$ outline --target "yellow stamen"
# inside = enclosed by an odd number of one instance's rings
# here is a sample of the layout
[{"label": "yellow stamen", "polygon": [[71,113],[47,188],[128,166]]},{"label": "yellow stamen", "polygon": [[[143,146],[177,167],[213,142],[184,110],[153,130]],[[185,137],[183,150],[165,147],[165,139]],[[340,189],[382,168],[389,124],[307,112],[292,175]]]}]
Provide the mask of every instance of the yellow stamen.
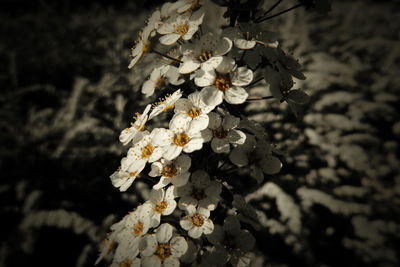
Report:
[{"label": "yellow stamen", "polygon": [[160,214],[164,212],[164,210],[168,207],[168,203],[166,201],[162,201],[157,203],[155,208],[154,210],[158,213]]},{"label": "yellow stamen", "polygon": [[143,232],[144,228],[144,224],[142,222],[138,222],[138,223],[134,225],[132,234],[137,237]]},{"label": "yellow stamen", "polygon": [[204,224],[204,220],[203,216],[197,213],[193,215],[191,219],[192,219],[193,226],[194,224],[196,227],[200,227]]},{"label": "yellow stamen", "polygon": [[189,26],[187,22],[184,22],[184,23],[177,25],[174,26],[175,30],[175,34],[176,33],[182,36],[185,35],[188,31],[189,30]]},{"label": "yellow stamen", "polygon": [[193,107],[187,112],[187,115],[193,118],[197,117],[201,114],[201,110],[199,108]]},{"label": "yellow stamen", "polygon": [[173,165],[168,165],[164,166],[161,173],[162,173],[162,176],[169,178],[171,178],[175,176],[176,176],[177,172],[177,168]]},{"label": "yellow stamen", "polygon": [[155,255],[162,261],[163,261],[172,255],[170,244],[162,243],[160,245],[159,243],[156,252],[153,254]]},{"label": "yellow stamen", "polygon": [[142,158],[147,158],[151,156],[155,148],[155,146],[154,148],[151,144],[147,144],[142,150]]},{"label": "yellow stamen", "polygon": [[175,145],[183,147],[184,146],[189,143],[190,139],[188,135],[185,133],[180,133],[175,135],[173,141]]},{"label": "yellow stamen", "polygon": [[215,85],[217,89],[221,91],[225,91],[229,90],[232,84],[229,75],[226,75],[220,74],[216,77],[215,81]]}]

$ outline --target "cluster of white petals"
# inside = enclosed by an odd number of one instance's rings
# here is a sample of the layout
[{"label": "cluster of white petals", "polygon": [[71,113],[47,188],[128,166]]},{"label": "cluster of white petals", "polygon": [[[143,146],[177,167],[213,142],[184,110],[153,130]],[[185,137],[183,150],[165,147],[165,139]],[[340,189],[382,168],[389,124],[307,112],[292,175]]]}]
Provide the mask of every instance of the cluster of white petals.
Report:
[{"label": "cluster of white petals", "polygon": [[220,105],[224,99],[230,104],[241,104],[245,102],[248,96],[247,91],[242,87],[249,85],[253,79],[253,71],[245,67],[238,67],[234,59],[224,56],[217,56],[212,58],[203,64],[201,69],[196,72],[196,76],[194,80],[196,85],[200,87],[204,87],[201,91],[201,93],[203,100],[207,105],[215,106]]},{"label": "cluster of white petals", "polygon": [[[281,49],[274,34],[253,23],[232,23],[224,25],[224,30],[201,26],[209,17],[204,6],[206,1],[196,0],[179,0],[172,3],[166,2],[147,19],[146,25],[138,35],[129,68],[140,65],[139,61],[149,54],[158,57],[145,75],[149,78],[139,85],[145,97],[156,97],[160,100],[146,106],[141,114],[137,112],[130,127],[121,131],[119,141],[128,148],[117,169],[110,177],[112,185],[122,192],[126,192],[139,177],[147,177],[142,180],[141,194],[144,199],[141,205],[111,226],[111,231],[102,247],[97,263],[113,254],[111,266],[127,267],[138,266],[179,266],[183,263],[192,266],[249,266],[255,239],[249,231],[241,227],[239,220],[246,222],[257,219],[257,214],[245,204],[244,198],[238,194],[242,188],[233,188],[237,185],[246,185],[249,175],[261,184],[266,175],[276,175],[282,167],[278,151],[268,142],[266,130],[261,125],[246,118],[240,105],[248,101],[252,85],[264,79],[269,85],[269,90],[273,97],[292,105],[303,104],[307,97],[301,90],[291,90],[294,83],[292,77],[303,79],[299,63]],[[225,218],[223,226],[218,224]]]}]

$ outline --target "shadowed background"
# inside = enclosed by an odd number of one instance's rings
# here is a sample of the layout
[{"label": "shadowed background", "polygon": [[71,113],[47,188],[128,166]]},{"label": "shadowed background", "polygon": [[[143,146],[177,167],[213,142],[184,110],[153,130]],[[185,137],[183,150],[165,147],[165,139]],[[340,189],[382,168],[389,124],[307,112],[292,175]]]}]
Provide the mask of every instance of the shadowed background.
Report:
[{"label": "shadowed background", "polygon": [[[127,149],[118,142],[119,132],[129,125],[132,115],[154,99],[144,99],[140,93],[140,86],[150,71],[144,63],[132,71],[127,69],[130,59],[129,54],[137,33],[157,3],[143,5],[137,1],[72,1],[18,1],[2,1],[0,24],[0,83],[1,87],[0,104],[0,196],[2,225],[0,232],[0,266],[52,265],[63,266],[92,266],[97,256],[98,247],[111,225],[142,201],[140,181],[123,195],[112,186],[108,177],[118,166]],[[278,31],[283,49],[293,54],[303,65],[307,80],[295,84],[311,95],[311,101],[304,111],[303,120],[297,120],[285,105],[269,101],[251,102],[246,109],[251,118],[263,123],[270,135],[270,141],[286,152],[282,159],[284,166],[280,174],[267,178],[256,193],[246,199],[265,216],[260,219],[254,266],[395,266],[399,264],[400,202],[399,147],[400,127],[399,116],[400,6],[396,1],[332,1],[332,12],[327,18],[299,9],[270,21],[267,29]],[[266,87],[255,87],[250,92],[255,95],[267,95]],[[294,2],[288,1],[283,6],[290,7]],[[272,5],[275,1],[264,1]]]}]

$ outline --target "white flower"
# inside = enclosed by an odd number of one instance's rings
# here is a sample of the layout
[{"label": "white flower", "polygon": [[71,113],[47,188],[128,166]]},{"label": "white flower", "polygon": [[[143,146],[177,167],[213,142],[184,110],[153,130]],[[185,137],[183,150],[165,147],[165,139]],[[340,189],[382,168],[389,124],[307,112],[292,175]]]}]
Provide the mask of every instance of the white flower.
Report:
[{"label": "white flower", "polygon": [[172,66],[168,65],[162,65],[162,66],[155,68],[152,72],[148,80],[144,82],[143,86],[142,87],[142,93],[146,95],[146,97],[152,96],[155,90],[155,89],[159,89],[170,83],[174,85],[179,85],[183,83],[184,81],[183,79],[179,79],[179,75],[177,67]]},{"label": "white flower", "polygon": [[139,239],[136,239],[132,237],[128,237],[128,238],[121,239],[119,244],[115,252],[113,260],[113,263],[126,264],[124,265],[119,265],[122,266],[140,266],[140,262],[139,260],[139,265],[127,265],[133,263],[137,264],[138,263],[137,258],[136,258],[139,253]]},{"label": "white flower", "polygon": [[199,131],[203,130],[208,127],[209,120],[208,113],[216,107],[212,106],[209,106],[204,103],[201,97],[200,92],[196,91],[188,96],[188,99],[184,98],[179,99],[175,104],[175,113],[182,114],[189,117],[191,121],[189,127],[198,129]]},{"label": "white flower", "polygon": [[209,219],[210,214],[210,210],[200,207],[197,209],[189,205],[186,211],[188,214],[180,220],[180,224],[183,229],[187,231],[189,236],[193,238],[199,238],[203,233],[207,235],[208,234],[212,233],[214,229],[214,225],[211,219]]},{"label": "white flower", "polygon": [[221,265],[225,265],[228,261],[234,266],[249,266],[251,260],[249,252],[253,247],[255,243],[254,237],[246,230],[242,230],[239,222],[237,218],[233,216],[229,216],[225,219],[223,227],[216,225],[213,232],[206,238],[215,246],[211,252],[214,264]]},{"label": "white flower", "polygon": [[211,112],[208,114],[209,118],[209,123],[208,128],[202,131],[202,135],[205,141],[206,142],[211,141],[211,147],[215,153],[229,153],[230,149],[230,144],[239,145],[244,143],[246,139],[246,135],[242,131],[235,129],[240,123],[240,119],[236,117],[229,114],[226,114],[223,118],[218,114],[214,112]]},{"label": "white flower", "polygon": [[231,104],[239,104],[244,103],[248,96],[248,94],[242,86],[248,85],[253,79],[253,72],[246,67],[237,67],[234,59],[223,56],[217,56],[219,57],[214,57],[207,61],[207,64],[203,64],[202,68],[197,71],[195,80],[196,86],[204,87],[201,91],[201,93],[203,100],[207,105],[216,106],[220,104],[224,99]]},{"label": "white flower", "polygon": [[150,193],[149,200],[145,203],[149,203],[152,206],[154,213],[151,219],[151,225],[152,227],[156,227],[160,224],[161,216],[162,214],[163,216],[170,215],[175,209],[177,204],[175,200],[173,199],[176,197],[175,188],[174,186],[169,186],[166,191],[165,189],[155,190],[153,189]]},{"label": "white flower", "polygon": [[200,0],[179,0],[172,4],[172,5],[171,9],[174,10],[179,13],[183,13],[189,11],[190,11],[200,6]]},{"label": "white flower", "polygon": [[133,58],[130,63],[128,67],[129,69],[135,66],[138,61],[146,54],[151,51],[151,43],[149,39],[150,35],[152,31],[152,27],[145,27],[141,33],[139,33],[138,39],[135,46],[132,50],[131,54]]},{"label": "white flower", "polygon": [[177,193],[180,198],[179,203],[179,208],[187,211],[188,207],[192,208],[201,207],[205,208],[209,210],[213,210],[216,208],[219,201],[219,195],[222,189],[220,183],[216,181],[210,181],[210,177],[205,171],[201,170],[197,170],[192,174],[191,178],[191,182],[182,187],[177,189]]},{"label": "white flower", "polygon": [[143,170],[143,169],[147,162],[151,163],[161,158],[163,152],[162,148],[158,147],[154,142],[154,136],[158,129],[153,129],[153,131],[145,136],[138,142],[132,147],[128,150],[127,157],[121,165],[123,170],[128,170],[129,172]]},{"label": "white flower", "polygon": [[[113,186],[117,187],[121,192],[125,191],[130,187],[133,182],[139,175],[144,168],[149,157],[147,157],[149,154],[154,152],[155,148],[150,143],[146,143],[149,138],[150,134],[149,134],[128,151],[128,157],[121,158],[121,165],[110,177]],[[135,156],[130,155],[133,149],[142,150],[142,157],[144,154],[145,158],[143,159],[139,159]],[[161,156],[160,151],[158,148],[158,155]],[[154,154],[157,155],[157,152]]]},{"label": "white flower", "polygon": [[196,129],[190,127],[190,118],[182,114],[175,114],[169,125],[169,129],[157,129],[154,140],[156,141],[157,145],[161,146],[164,152],[162,156],[168,160],[172,160],[181,154],[182,151],[189,153],[202,148],[203,144],[203,139],[201,135],[201,132]]},{"label": "white flower", "polygon": [[160,10],[157,10],[152,13],[147,22],[148,27],[152,28],[153,30],[157,30],[162,23],[166,20],[172,15],[174,14],[174,8],[172,4],[173,3],[167,2],[163,4]]},{"label": "white flower", "polygon": [[170,109],[174,108],[175,102],[179,99],[180,99],[182,95],[182,91],[180,89],[176,91],[171,95],[168,95],[163,99],[160,101],[156,103],[154,107],[150,113],[149,118],[149,120],[153,118],[163,112],[167,112]]},{"label": "white flower", "polygon": [[128,214],[125,223],[126,230],[120,233],[120,239],[126,239],[126,236],[134,238],[138,238],[146,234],[151,226],[151,219],[154,213],[154,211],[151,204],[147,203],[143,203],[145,204],[140,205],[136,210]]},{"label": "white flower", "polygon": [[169,18],[169,19],[162,24],[156,31],[164,36],[159,39],[162,44],[167,45],[172,45],[181,38],[184,40],[190,40],[194,34],[198,29],[203,20],[204,15],[204,11],[199,10],[192,14],[188,13]]},{"label": "white flower", "polygon": [[232,46],[232,41],[225,37],[223,38],[219,38],[212,33],[208,33],[203,35],[200,39],[193,44],[185,44],[181,46],[182,54],[184,55],[181,60],[184,62],[179,65],[179,72],[185,74],[190,73],[194,71],[204,64],[214,56],[221,56],[227,54],[231,50]]},{"label": "white flower", "polygon": [[140,244],[142,252],[141,250],[142,267],[159,267],[163,266],[167,267],[176,267],[180,266],[179,258],[187,251],[188,245],[184,237],[174,234],[175,228],[168,223],[164,223],[157,229],[156,234],[146,235]]},{"label": "white flower", "polygon": [[[143,166],[139,166],[140,168],[133,170],[129,171],[122,168],[119,168],[119,170],[115,171],[110,177],[112,183],[114,187],[119,188],[120,191],[123,192],[127,190],[138,176],[143,169],[144,165]],[[126,161],[126,158],[123,158],[122,161]]]},{"label": "white flower", "polygon": [[240,23],[239,27],[230,27],[225,29],[223,35],[226,36],[232,40],[237,48],[247,50],[254,48],[257,43],[263,45],[263,46],[276,47],[278,46],[278,42],[276,40],[276,35],[272,32],[265,30],[261,29],[258,24],[248,23]]},{"label": "white flower", "polygon": [[150,177],[162,176],[157,184],[153,186],[153,189],[158,189],[162,188],[171,183],[176,187],[182,186],[186,184],[189,178],[190,174],[188,171],[190,167],[191,163],[191,158],[186,155],[181,155],[172,161],[164,159],[158,162],[154,162],[151,167],[151,171],[149,174]]},{"label": "white flower", "polygon": [[124,129],[121,133],[119,137],[120,142],[124,145],[126,145],[130,142],[135,143],[139,141],[143,136],[142,132],[146,123],[148,119],[148,114],[150,110],[151,106],[151,104],[147,105],[143,113],[144,114],[136,113],[135,116],[135,122],[131,124],[131,127],[129,128]]}]

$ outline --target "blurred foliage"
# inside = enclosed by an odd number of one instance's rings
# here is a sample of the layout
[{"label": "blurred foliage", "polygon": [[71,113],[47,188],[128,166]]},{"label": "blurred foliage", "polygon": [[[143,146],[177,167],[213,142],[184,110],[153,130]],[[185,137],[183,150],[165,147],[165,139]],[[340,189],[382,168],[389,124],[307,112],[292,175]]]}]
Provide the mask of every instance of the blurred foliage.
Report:
[{"label": "blurred foliage", "polygon": [[[270,21],[270,29],[277,29],[284,48],[289,50],[304,64],[307,81],[297,81],[296,86],[306,91],[312,97],[303,120],[297,120],[284,103],[265,101],[251,102],[246,108],[252,119],[262,122],[270,134],[270,139],[282,153],[284,168],[280,174],[266,180],[259,190],[246,198],[258,214],[258,222],[248,221],[261,236],[255,266],[322,266],[398,266],[400,202],[399,145],[400,129],[398,108],[400,104],[399,83],[399,6],[393,1],[378,2],[370,1],[333,1],[331,17],[326,17],[297,10]],[[129,53],[137,32],[143,25],[147,14],[137,3],[112,8],[102,4],[85,9],[66,9],[46,3],[40,10],[3,14],[0,26],[3,38],[0,48],[0,59],[5,63],[0,66],[0,83],[3,89],[0,99],[0,160],[1,182],[0,187],[1,215],[5,224],[1,231],[0,266],[50,265],[56,262],[58,266],[92,266],[97,255],[98,246],[112,222],[119,219],[141,201],[140,184],[123,194],[111,186],[108,177],[119,164],[119,160],[126,151],[118,141],[119,132],[129,124],[132,115],[149,102],[138,93],[141,83],[149,72],[145,62],[133,71],[128,71]],[[266,95],[266,85],[253,88],[252,95]]]}]

